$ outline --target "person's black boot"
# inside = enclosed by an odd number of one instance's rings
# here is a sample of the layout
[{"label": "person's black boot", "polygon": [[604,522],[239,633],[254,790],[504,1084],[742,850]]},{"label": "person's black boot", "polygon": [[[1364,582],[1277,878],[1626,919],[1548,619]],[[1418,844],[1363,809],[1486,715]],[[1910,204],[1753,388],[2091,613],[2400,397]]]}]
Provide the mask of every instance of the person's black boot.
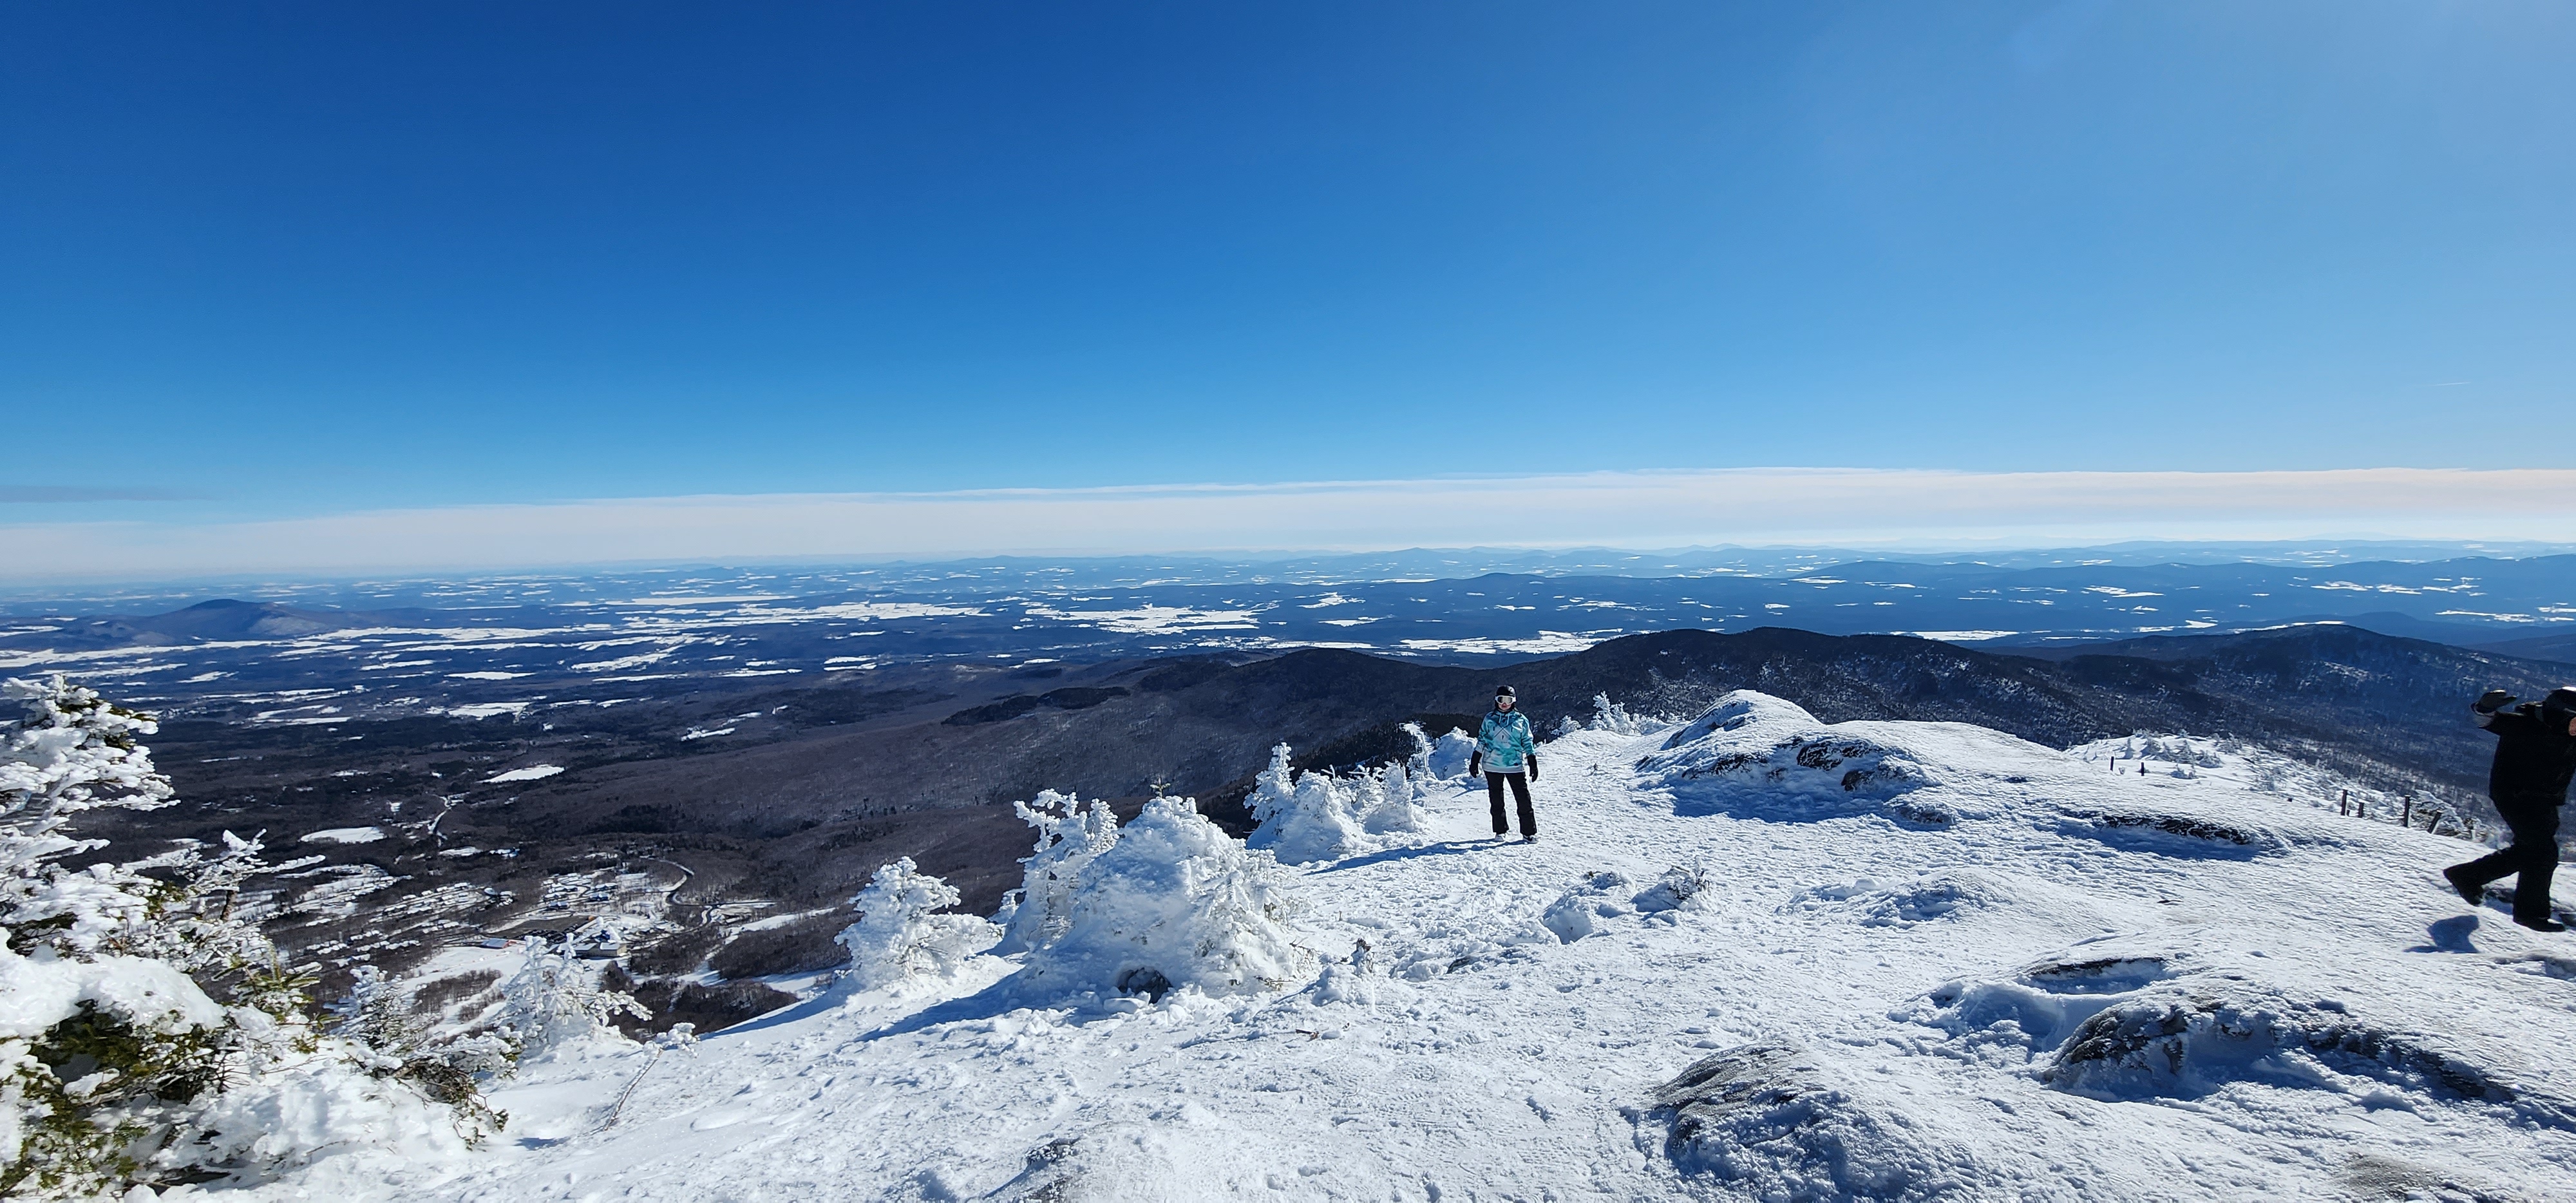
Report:
[{"label": "person's black boot", "polygon": [[2569,926],[2548,917],[2528,918],[2516,916],[2512,922],[2538,932],[2551,933],[2566,932]]},{"label": "person's black boot", "polygon": [[2472,885],[2463,879],[2462,870],[2465,866],[2454,866],[2443,870],[2443,875],[2464,900],[2473,906],[2483,905],[2484,884]]}]

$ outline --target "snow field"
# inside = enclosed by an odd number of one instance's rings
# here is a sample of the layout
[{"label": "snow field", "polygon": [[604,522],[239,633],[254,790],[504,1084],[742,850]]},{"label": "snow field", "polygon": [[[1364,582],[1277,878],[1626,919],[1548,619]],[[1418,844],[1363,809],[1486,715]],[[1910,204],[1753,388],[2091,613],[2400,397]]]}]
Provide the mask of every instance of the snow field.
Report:
[{"label": "snow field", "polygon": [[601,1046],[530,1068],[491,1092],[514,1121],[493,1150],[462,1159],[373,1166],[339,1157],[277,1197],[516,1199],[1933,1199],[2552,1198],[2576,1173],[2576,940],[2530,933],[2444,893],[2435,871],[2477,851],[2462,841],[2337,817],[2222,774],[2137,777],[1977,727],[1913,723],[1821,724],[1783,701],[1738,693],[1684,729],[1573,732],[1550,743],[1537,789],[1541,843],[1491,842],[1482,788],[1425,788],[1422,832],[1357,855],[1271,870],[1288,934],[1317,967],[1279,992],[1216,994],[1181,983],[1158,1002],[1116,995],[1114,984],[1022,974],[1022,953],[861,990],[853,982],[680,1052]]}]

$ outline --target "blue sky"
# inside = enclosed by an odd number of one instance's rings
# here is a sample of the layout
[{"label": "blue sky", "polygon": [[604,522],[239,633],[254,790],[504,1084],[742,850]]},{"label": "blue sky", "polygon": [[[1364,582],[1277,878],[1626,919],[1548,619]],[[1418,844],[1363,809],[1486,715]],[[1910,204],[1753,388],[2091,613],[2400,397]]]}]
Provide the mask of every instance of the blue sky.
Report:
[{"label": "blue sky", "polygon": [[8,4],[0,29],[0,403],[64,435],[13,454],[0,523],[189,522],[586,498],[1380,479],[1789,466],[2041,471],[2576,467],[2576,7],[2561,3],[2078,3],[1134,5]]}]

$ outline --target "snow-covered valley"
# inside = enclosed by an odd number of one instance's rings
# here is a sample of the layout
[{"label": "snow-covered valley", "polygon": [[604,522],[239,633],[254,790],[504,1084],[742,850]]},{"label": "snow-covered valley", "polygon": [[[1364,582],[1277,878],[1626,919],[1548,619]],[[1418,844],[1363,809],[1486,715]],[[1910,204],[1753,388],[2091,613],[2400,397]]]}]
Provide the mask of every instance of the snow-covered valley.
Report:
[{"label": "snow-covered valley", "polygon": [[[1575,731],[1544,745],[1537,843],[1492,841],[1481,788],[1426,782],[1417,832],[1355,833],[1344,854],[1287,866],[1225,840],[1176,800],[1150,807],[1119,871],[1069,883],[1072,955],[1042,947],[862,988],[860,975],[788,1009],[677,1049],[600,1042],[564,1049],[486,1088],[510,1125],[481,1151],[421,1161],[354,1151],[261,1190],[274,1198],[631,1199],[1042,1199],[2547,1198],[2576,1176],[2576,938],[2530,933],[2446,893],[2436,872],[2472,845],[2282,798],[2275,759],[2211,755],[2212,764],[2109,762],[2105,746],[2061,752],[1973,726],[1901,722],[1820,723],[1778,699],[1737,693],[1686,728]],[[1257,888],[1233,921],[1138,896],[1160,889],[1199,899],[1231,876]],[[1156,1001],[1119,992],[1142,966],[1180,985]],[[1293,978],[1235,973],[1258,952]],[[1159,912],[1189,940],[1131,926]]]}]

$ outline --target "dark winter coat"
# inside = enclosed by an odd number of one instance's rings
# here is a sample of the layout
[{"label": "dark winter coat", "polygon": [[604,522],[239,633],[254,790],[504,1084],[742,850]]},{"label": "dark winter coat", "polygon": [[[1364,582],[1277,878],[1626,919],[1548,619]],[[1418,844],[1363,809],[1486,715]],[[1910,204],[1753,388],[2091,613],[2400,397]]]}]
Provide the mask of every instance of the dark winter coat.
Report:
[{"label": "dark winter coat", "polygon": [[2569,737],[2567,714],[2527,704],[2513,709],[2475,714],[2476,722],[2500,737],[2491,770],[2490,796],[2500,803],[2563,805],[2572,777],[2576,777],[2576,738]]}]

